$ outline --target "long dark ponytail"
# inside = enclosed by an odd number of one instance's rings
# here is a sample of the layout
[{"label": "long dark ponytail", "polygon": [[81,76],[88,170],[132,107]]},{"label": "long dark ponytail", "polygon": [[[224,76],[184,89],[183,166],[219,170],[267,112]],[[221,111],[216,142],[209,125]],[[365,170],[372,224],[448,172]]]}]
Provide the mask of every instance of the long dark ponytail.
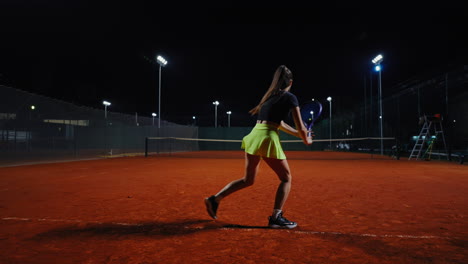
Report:
[{"label": "long dark ponytail", "polygon": [[273,79],[269,88],[262,98],[259,104],[248,112],[253,115],[254,115],[258,113],[265,102],[272,96],[277,94],[282,90],[290,86],[291,82],[293,78],[292,73],[285,65],[280,65],[277,69],[274,74]]}]

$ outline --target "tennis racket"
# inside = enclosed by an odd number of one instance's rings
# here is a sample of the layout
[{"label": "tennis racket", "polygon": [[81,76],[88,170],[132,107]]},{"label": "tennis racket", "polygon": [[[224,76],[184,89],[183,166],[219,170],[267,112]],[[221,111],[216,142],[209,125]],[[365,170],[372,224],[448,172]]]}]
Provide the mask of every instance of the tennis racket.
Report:
[{"label": "tennis racket", "polygon": [[308,136],[310,136],[312,132],[311,131],[312,128],[315,122],[320,116],[322,112],[322,104],[318,101],[313,100],[304,104],[300,107],[301,117],[304,124],[306,128],[309,132],[308,131]]}]

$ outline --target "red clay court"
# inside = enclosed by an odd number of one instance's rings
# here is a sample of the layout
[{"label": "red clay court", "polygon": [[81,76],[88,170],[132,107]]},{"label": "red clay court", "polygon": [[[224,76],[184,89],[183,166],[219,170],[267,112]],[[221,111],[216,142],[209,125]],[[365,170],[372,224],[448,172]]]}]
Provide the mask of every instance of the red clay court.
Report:
[{"label": "red clay court", "polygon": [[232,195],[221,203],[218,213],[218,220],[212,220],[205,211],[203,199],[216,192],[230,181],[243,176],[244,164],[242,151],[224,152],[189,154],[142,157],[128,157],[7,167],[0,167],[0,263],[110,263],[378,263],[468,263],[468,167],[454,162],[397,160],[375,155],[335,152],[286,152],[293,175],[293,188],[284,209],[286,218],[298,222],[298,228],[290,230],[276,230],[266,228],[278,182],[276,175],[262,162],[255,185]]}]

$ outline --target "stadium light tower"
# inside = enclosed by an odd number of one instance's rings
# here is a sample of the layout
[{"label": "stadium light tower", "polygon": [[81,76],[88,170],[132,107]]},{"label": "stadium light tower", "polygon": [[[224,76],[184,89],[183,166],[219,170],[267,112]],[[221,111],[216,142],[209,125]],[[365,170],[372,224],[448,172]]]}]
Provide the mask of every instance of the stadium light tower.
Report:
[{"label": "stadium light tower", "polygon": [[159,64],[159,88],[158,105],[158,112],[159,116],[158,121],[158,128],[160,128],[161,112],[161,71],[162,67],[166,65],[167,63],[167,62],[162,56],[158,55],[156,59],[158,64]]},{"label": "stadium light tower", "polygon": [[103,105],[105,106],[105,119],[107,119],[107,107],[111,105],[111,103],[107,101],[103,101]]},{"label": "stadium light tower", "polygon": [[218,100],[217,102],[216,100],[214,103],[213,101],[213,105],[215,105],[215,129],[217,126],[217,107],[219,104]]},{"label": "stadium light tower", "polygon": [[158,115],[156,113],[152,113],[152,124],[154,127],[154,118]]},{"label": "stadium light tower", "polygon": [[232,113],[231,111],[228,111],[226,112],[228,116],[228,127],[230,127],[230,117]]},{"label": "stadium light tower", "polygon": [[378,90],[379,98],[379,120],[380,124],[379,125],[380,127],[381,155],[383,155],[383,122],[382,103],[382,97],[381,78],[381,69],[382,71],[380,64],[383,60],[383,57],[380,53],[379,55],[375,57],[372,61],[372,62],[375,66],[375,70],[379,73],[379,85],[378,83],[379,91]]},{"label": "stadium light tower", "polygon": [[332,97],[328,97],[327,100],[329,103],[329,109],[330,107],[329,114],[330,118],[329,131],[329,139],[330,149],[332,149],[332,142],[331,144],[332,140]]}]

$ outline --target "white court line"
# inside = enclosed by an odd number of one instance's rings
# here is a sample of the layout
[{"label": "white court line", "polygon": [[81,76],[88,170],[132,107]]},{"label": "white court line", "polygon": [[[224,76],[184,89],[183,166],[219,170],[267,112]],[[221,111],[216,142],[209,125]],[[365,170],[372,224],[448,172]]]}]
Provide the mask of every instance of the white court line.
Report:
[{"label": "white court line", "polygon": [[36,165],[45,164],[60,163],[64,163],[80,161],[90,161],[92,160],[105,159],[101,157],[95,157],[93,158],[87,158],[77,159],[57,160],[49,160],[32,162],[28,162],[9,164],[5,164],[1,165],[0,163],[0,168],[3,167],[12,167],[25,166]]},{"label": "white court line", "polygon": [[34,219],[28,218],[14,217],[5,217],[0,219],[3,221],[28,221],[49,222],[55,222],[76,223],[97,224],[109,224],[127,226],[142,226],[143,224],[132,223],[114,222],[107,223],[103,222],[95,221],[88,221],[76,220],[58,219],[42,218]]},{"label": "white court line", "polygon": [[[384,234],[380,235],[376,234],[370,234],[348,233],[334,232],[312,231],[307,231],[284,229],[280,229],[286,232],[295,234],[316,235],[324,235],[345,236],[362,237],[385,238],[392,238],[415,239],[445,239],[443,240],[460,239],[456,237],[427,236],[405,235],[398,235]],[[94,224],[109,224],[125,226],[143,226],[144,224],[133,223],[115,222],[111,222],[107,223],[96,221],[69,220],[65,219],[56,219],[40,218],[36,219],[16,217],[5,217],[0,219],[3,221],[29,221],[52,222],[81,223]],[[219,230],[230,231],[245,231],[249,232],[260,229],[256,228],[230,227],[221,227],[215,229]],[[194,227],[194,229],[198,229],[202,230],[206,228],[202,227]],[[185,228],[191,228],[186,226]]]},{"label": "white court line", "polygon": [[[426,236],[404,235],[392,235],[386,234],[382,235],[372,234],[347,233],[333,232],[311,231],[290,230],[286,229],[285,229],[281,229],[289,233],[299,234],[316,235],[323,235],[346,236],[363,237],[386,238],[395,238],[418,239],[445,239],[443,240],[458,239],[455,237],[450,237],[430,236]],[[235,230],[252,231],[256,229],[242,228],[220,228],[220,230]]]}]

